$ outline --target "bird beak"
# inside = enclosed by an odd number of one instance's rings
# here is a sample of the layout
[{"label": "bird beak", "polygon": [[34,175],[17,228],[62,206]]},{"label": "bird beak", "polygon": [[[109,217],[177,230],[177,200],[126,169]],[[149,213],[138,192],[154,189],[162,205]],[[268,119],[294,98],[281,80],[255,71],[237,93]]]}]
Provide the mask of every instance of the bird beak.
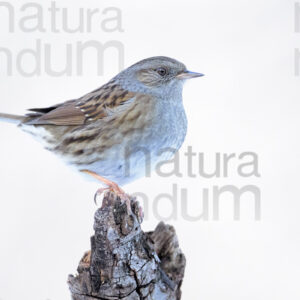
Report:
[{"label": "bird beak", "polygon": [[187,70],[181,73],[176,76],[179,79],[188,79],[204,76],[204,74],[200,73],[192,72]]}]

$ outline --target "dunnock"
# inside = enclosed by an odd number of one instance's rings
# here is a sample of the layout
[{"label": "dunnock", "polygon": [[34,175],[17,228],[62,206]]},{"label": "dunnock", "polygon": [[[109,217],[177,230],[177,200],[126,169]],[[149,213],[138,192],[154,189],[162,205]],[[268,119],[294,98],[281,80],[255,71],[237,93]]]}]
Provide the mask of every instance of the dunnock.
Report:
[{"label": "dunnock", "polygon": [[124,70],[103,86],[85,95],[78,99],[69,101],[46,108],[40,108],[30,109],[31,113],[23,116],[0,114],[0,120],[10,121],[16,123],[25,131],[30,133],[41,141],[47,149],[62,157],[64,161],[82,171],[89,174],[103,182],[121,195],[123,191],[118,187],[144,175],[146,170],[150,170],[159,162],[169,159],[181,146],[185,138],[187,127],[187,122],[182,100],[182,87],[186,79],[203,76],[203,74],[187,71],[185,65],[174,59],[166,57],[153,57],[141,61]]}]

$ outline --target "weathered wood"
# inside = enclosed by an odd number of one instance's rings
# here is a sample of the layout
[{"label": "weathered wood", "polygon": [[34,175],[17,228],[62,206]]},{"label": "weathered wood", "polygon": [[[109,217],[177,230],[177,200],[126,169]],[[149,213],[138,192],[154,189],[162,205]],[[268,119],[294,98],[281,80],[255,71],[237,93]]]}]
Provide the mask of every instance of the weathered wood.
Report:
[{"label": "weathered wood", "polygon": [[85,253],[78,266],[78,276],[69,275],[68,282],[73,300],[115,299],[134,300],[147,299],[162,300],[177,300],[181,298],[181,293],[180,289],[184,274],[185,264],[185,256],[180,250],[174,228],[161,222],[153,232],[145,233],[141,230],[142,214],[138,203],[131,197],[131,211],[113,192],[107,192],[104,197],[102,207],[96,211],[94,226],[95,234],[91,239],[91,251]]}]

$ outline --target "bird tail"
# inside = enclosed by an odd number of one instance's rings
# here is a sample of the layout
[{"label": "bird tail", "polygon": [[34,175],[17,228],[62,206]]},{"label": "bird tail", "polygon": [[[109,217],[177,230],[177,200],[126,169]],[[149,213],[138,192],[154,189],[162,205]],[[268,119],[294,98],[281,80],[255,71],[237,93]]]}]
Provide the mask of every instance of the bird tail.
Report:
[{"label": "bird tail", "polygon": [[20,124],[23,120],[24,122],[25,116],[15,115],[10,114],[0,113],[0,121],[12,123],[16,124]]}]

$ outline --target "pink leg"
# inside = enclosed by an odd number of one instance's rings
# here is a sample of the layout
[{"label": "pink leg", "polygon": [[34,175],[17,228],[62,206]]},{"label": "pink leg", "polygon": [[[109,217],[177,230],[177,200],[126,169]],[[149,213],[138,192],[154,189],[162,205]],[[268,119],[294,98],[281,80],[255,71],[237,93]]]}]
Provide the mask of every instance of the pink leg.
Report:
[{"label": "pink leg", "polygon": [[118,184],[103,177],[92,171],[88,170],[82,170],[80,171],[89,175],[102,182],[108,186],[107,188],[100,188],[97,192],[95,196],[98,194],[100,194],[104,191],[109,189],[111,191],[115,193],[120,197],[122,201],[126,202],[128,212],[131,212],[130,198],[128,197],[124,191],[118,185]]}]

